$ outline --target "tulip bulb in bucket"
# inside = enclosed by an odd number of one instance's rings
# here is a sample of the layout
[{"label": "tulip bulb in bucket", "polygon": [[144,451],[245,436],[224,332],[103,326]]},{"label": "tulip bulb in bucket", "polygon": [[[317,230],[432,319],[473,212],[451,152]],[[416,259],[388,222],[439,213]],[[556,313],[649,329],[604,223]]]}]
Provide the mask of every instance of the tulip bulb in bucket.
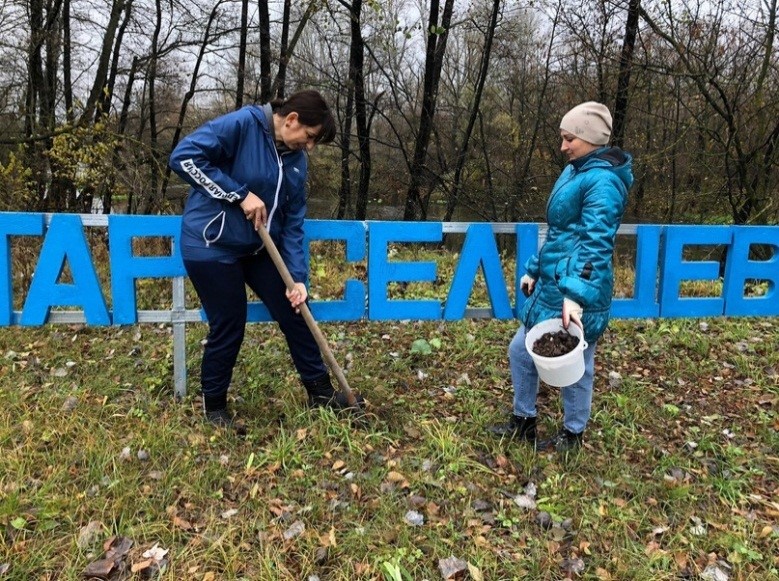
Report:
[{"label": "tulip bulb in bucket", "polygon": [[555,357],[545,357],[534,352],[533,347],[538,339],[548,333],[555,333],[564,329],[562,318],[558,318],[545,321],[536,325],[526,332],[525,345],[533,360],[541,380],[554,387],[565,387],[576,383],[584,374],[585,369],[583,352],[588,346],[584,338],[583,331],[578,325],[571,323],[568,328],[568,332],[577,337],[579,341],[576,347],[568,353]]}]

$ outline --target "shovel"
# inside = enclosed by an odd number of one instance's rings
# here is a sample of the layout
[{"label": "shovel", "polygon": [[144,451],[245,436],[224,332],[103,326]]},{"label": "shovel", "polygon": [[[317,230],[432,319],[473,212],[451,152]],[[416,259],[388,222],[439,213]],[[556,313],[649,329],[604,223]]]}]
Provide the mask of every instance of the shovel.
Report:
[{"label": "shovel", "polygon": [[[353,407],[358,407],[358,402],[347,381],[342,369],[336,360],[330,347],[313,316],[307,303],[301,303],[298,308],[309,329],[313,335],[327,365],[335,376],[341,391],[346,398],[349,405]],[[265,227],[261,226],[258,231],[264,245],[283,280],[288,290],[294,290],[294,282],[286,265],[270,235]]]}]

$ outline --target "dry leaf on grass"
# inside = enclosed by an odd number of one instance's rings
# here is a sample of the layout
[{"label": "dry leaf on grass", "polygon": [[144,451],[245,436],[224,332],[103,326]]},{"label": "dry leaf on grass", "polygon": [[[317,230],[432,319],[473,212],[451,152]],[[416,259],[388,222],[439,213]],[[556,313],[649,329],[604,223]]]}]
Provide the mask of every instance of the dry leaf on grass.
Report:
[{"label": "dry leaf on grass", "polygon": [[439,559],[439,569],[441,572],[442,579],[446,580],[453,579],[463,579],[468,568],[468,563],[453,556],[451,556],[445,559]]}]

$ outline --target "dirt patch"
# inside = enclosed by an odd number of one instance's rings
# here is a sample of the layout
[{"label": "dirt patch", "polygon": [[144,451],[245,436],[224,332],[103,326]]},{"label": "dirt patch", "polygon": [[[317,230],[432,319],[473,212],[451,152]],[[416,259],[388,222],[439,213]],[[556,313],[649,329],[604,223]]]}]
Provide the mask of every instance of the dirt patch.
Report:
[{"label": "dirt patch", "polygon": [[545,357],[558,357],[566,354],[574,350],[579,343],[579,338],[571,334],[564,330],[560,330],[555,332],[549,332],[542,335],[533,343],[533,352],[538,355]]}]

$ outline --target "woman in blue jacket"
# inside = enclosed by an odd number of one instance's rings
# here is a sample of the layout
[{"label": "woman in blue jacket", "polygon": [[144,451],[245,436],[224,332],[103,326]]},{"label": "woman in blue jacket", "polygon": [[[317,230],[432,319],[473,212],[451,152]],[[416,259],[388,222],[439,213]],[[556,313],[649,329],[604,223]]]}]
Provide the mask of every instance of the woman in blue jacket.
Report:
[{"label": "woman in blue jacket", "polygon": [[[201,384],[206,419],[219,426],[231,426],[234,420],[227,410],[227,392],[244,335],[247,312],[246,284],[259,296],[284,334],[295,366],[307,391],[310,405],[340,408],[348,405],[341,393],[335,391],[315,340],[297,309],[307,298],[307,274],[303,246],[303,223],[306,211],[305,184],[307,176],[307,155],[317,144],[332,142],[336,133],[335,121],[327,103],[317,91],[309,90],[296,93],[285,100],[275,100],[263,106],[249,105],[205,123],[182,140],[171,154],[169,166],[191,185],[182,220],[181,251],[185,267],[208,318],[209,331],[201,365]],[[266,227],[277,246],[296,284],[294,291],[288,291],[256,231]]]},{"label": "woman in blue jacket", "polygon": [[[559,453],[579,447],[591,412],[594,372],[594,357],[597,341],[608,325],[614,278],[612,260],[615,239],[633,180],[631,155],[617,148],[608,146],[611,133],[612,117],[607,107],[597,102],[584,102],[566,113],[560,124],[561,151],[568,156],[569,162],[555,183],[547,205],[547,236],[540,250],[528,260],[520,285],[527,299],[519,314],[523,324],[509,345],[509,357],[514,393],[513,412],[508,423],[489,427],[493,433],[531,442],[539,451],[554,447]],[[571,322],[583,328],[588,347],[584,352],[585,374],[576,384],[562,388],[564,414],[563,427],[551,438],[536,442],[536,401],[539,379],[534,363],[525,346],[526,331],[541,322],[561,315],[566,329]]]}]

